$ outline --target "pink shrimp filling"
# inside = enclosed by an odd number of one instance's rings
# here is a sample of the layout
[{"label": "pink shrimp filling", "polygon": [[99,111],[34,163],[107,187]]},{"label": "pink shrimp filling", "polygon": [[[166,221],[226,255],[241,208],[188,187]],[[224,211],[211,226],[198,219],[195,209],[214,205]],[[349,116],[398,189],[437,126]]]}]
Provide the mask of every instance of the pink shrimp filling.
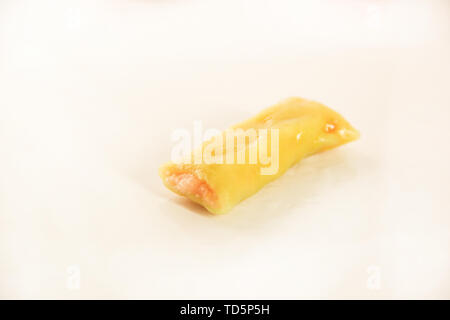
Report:
[{"label": "pink shrimp filling", "polygon": [[178,172],[170,174],[167,178],[167,182],[174,188],[181,193],[185,195],[192,195],[204,201],[208,206],[214,206],[216,198],[217,198],[215,192],[211,188],[206,181],[200,179],[193,174],[189,173]]}]

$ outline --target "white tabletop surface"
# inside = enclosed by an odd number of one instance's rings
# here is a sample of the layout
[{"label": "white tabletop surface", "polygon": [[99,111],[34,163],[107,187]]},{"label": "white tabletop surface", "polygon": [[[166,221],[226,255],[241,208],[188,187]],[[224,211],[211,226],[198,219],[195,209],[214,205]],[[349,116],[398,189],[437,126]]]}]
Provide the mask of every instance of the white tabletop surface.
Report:
[{"label": "white tabletop surface", "polygon": [[[378,298],[450,298],[450,1],[284,1],[128,0],[100,1],[2,1],[0,10],[0,298],[210,298]],[[191,130],[195,120],[201,120],[206,127],[222,129],[292,95],[321,101],[343,114],[363,134],[359,141],[305,160],[226,215],[214,217],[163,188],[156,169],[170,158],[172,132],[180,127]]]}]

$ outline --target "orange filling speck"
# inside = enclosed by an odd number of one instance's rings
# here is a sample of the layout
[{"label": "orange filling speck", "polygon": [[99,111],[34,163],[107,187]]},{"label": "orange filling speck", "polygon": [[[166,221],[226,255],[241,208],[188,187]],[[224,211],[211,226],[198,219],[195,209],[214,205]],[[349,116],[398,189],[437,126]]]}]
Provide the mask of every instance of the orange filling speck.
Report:
[{"label": "orange filling speck", "polygon": [[324,131],[327,133],[331,133],[335,131],[337,126],[333,123],[326,123],[325,128],[324,126]]}]

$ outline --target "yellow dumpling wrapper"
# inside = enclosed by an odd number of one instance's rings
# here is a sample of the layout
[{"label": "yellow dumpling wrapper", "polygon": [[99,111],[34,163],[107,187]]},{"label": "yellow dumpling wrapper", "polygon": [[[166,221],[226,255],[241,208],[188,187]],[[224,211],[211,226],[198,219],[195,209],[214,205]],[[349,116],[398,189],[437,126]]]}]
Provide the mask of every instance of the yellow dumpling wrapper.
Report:
[{"label": "yellow dumpling wrapper", "polygon": [[181,162],[168,162],[160,168],[159,173],[163,182],[170,190],[203,206],[213,214],[221,214],[227,212],[240,202],[254,194],[265,185],[279,177],[291,167],[305,157],[326,150],[331,149],[359,138],[359,133],[338,113],[320,103],[300,98],[290,98],[264,110],[255,116],[226,130],[221,134],[203,143],[201,147],[193,151],[188,158]]}]

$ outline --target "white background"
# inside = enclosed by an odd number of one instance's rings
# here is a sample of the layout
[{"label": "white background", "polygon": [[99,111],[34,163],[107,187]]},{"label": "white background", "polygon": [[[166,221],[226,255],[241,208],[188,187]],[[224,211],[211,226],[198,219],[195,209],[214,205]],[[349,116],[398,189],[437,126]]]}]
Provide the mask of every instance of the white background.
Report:
[{"label": "white background", "polygon": [[[0,298],[444,298],[450,298],[450,149],[450,1],[348,1],[215,1],[211,0],[15,1],[0,0]],[[170,158],[172,131],[179,128],[192,129],[194,120],[201,120],[206,127],[223,129],[290,95],[315,99],[341,112],[362,134],[360,141],[307,159],[228,214],[215,217],[164,189],[157,174],[157,167]]]}]

